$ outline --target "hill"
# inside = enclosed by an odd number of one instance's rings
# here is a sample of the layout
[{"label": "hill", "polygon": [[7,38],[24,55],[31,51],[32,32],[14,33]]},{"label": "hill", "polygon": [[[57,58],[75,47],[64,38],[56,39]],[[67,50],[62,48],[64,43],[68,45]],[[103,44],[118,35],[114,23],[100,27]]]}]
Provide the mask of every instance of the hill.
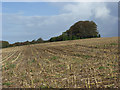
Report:
[{"label": "hill", "polygon": [[118,38],[116,37],[112,37],[110,38],[98,38],[84,39],[67,41],[55,42],[36,44],[6,48],[2,49],[2,76],[3,88],[7,87],[18,88],[51,88],[49,87],[56,88],[97,88],[101,87],[105,88],[109,87],[114,88],[118,87],[120,84],[118,81]]}]

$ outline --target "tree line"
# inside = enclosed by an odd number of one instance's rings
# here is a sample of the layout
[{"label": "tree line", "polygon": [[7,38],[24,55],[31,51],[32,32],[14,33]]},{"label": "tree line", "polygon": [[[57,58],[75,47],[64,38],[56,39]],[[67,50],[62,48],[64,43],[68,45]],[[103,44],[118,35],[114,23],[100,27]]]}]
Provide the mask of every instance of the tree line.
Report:
[{"label": "tree line", "polygon": [[12,44],[8,44],[10,43],[6,41],[0,41],[0,48],[12,47],[16,46],[20,46],[34,44],[40,43],[53,42],[59,41],[74,40],[79,39],[92,38],[96,38],[101,37],[97,29],[97,26],[95,22],[91,21],[80,21],[76,23],[70,27],[70,29],[62,33],[63,34],[56,37],[53,37],[48,40],[46,40],[46,41],[41,38],[40,38],[36,40],[21,42],[16,42]]},{"label": "tree line", "polygon": [[10,45],[8,41],[0,41],[0,48],[12,47],[16,46],[20,46],[33,44],[42,43],[46,42],[48,41],[44,41],[42,38],[38,38],[40,39],[30,41],[20,42],[16,42],[12,44],[11,43]]}]

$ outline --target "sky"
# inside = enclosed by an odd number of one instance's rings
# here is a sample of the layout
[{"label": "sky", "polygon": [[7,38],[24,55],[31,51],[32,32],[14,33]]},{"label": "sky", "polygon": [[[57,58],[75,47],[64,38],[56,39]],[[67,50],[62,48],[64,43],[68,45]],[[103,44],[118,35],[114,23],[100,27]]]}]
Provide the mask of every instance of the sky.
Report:
[{"label": "sky", "polygon": [[47,40],[51,38],[52,37],[60,35],[65,31],[69,29],[70,27],[71,26],[78,21],[84,21],[86,20],[93,21],[97,24],[99,33],[100,33],[102,37],[111,37],[118,36],[118,3],[116,2],[3,2],[2,5],[2,39],[6,41],[9,41],[9,43],[20,42],[29,40],[30,41],[34,39],[42,38],[45,40]]}]

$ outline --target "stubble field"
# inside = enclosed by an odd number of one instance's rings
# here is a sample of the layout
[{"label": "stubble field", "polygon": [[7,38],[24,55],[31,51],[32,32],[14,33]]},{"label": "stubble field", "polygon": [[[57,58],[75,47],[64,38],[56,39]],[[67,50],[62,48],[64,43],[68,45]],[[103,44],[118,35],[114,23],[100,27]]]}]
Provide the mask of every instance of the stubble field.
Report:
[{"label": "stubble field", "polygon": [[108,87],[112,88],[116,88],[118,87],[120,83],[118,82],[120,77],[119,78],[118,67],[118,37],[112,37],[110,38],[102,38],[84,39],[68,41],[55,42],[49,43],[45,43],[37,44],[22,46],[7,48],[2,49],[2,82],[3,88],[8,88],[6,87],[15,88],[108,88]]}]

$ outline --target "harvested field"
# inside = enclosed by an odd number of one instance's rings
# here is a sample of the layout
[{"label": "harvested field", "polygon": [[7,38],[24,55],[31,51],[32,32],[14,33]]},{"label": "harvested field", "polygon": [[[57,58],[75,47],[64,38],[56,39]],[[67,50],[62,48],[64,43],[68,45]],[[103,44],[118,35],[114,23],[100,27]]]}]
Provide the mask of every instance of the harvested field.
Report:
[{"label": "harvested field", "polygon": [[112,37],[110,38],[98,38],[86,39],[76,40],[66,41],[47,43],[36,44],[30,45],[22,46],[7,48],[2,49],[2,80],[3,88],[8,88],[6,87],[15,88],[51,88],[49,87],[56,88],[108,88],[108,87],[112,88],[116,88],[118,87],[120,83],[118,82],[120,77],[118,75],[118,37]]}]

